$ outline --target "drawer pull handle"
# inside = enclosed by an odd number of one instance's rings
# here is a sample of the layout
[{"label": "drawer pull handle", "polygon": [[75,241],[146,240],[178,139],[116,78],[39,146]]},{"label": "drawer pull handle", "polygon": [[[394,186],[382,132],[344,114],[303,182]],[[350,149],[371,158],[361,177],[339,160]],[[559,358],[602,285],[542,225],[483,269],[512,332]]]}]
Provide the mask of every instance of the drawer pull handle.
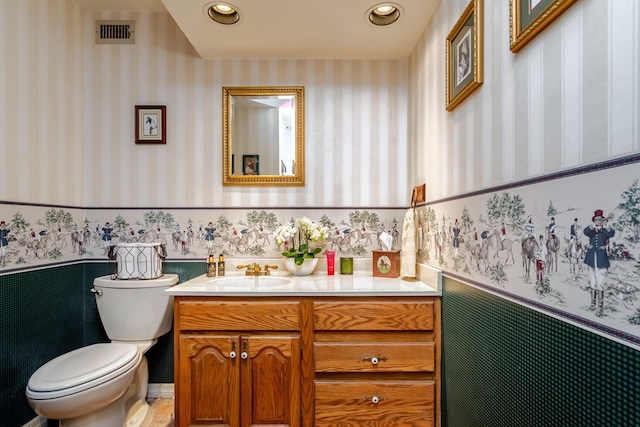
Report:
[{"label": "drawer pull handle", "polygon": [[381,401],[386,400],[386,398],[375,395],[366,395],[361,398],[365,401],[369,401],[374,404],[378,404]]},{"label": "drawer pull handle", "polygon": [[374,365],[376,365],[381,361],[387,361],[387,358],[383,356],[379,357],[370,357],[362,356],[360,360],[364,362],[369,361]]}]

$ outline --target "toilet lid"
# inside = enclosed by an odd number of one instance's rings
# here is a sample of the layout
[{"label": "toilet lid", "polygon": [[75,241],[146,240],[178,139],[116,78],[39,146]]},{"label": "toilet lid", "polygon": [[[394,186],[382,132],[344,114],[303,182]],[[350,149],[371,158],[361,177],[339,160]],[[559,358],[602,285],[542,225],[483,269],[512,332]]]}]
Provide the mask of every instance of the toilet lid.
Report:
[{"label": "toilet lid", "polygon": [[100,379],[100,383],[110,380],[113,374],[119,375],[123,372],[123,368],[130,369],[130,365],[135,365],[140,358],[137,345],[126,343],[110,343],[108,344],[96,344],[74,350],[58,357],[48,362],[38,369],[29,379],[27,387],[34,392],[50,392],[61,391]]}]

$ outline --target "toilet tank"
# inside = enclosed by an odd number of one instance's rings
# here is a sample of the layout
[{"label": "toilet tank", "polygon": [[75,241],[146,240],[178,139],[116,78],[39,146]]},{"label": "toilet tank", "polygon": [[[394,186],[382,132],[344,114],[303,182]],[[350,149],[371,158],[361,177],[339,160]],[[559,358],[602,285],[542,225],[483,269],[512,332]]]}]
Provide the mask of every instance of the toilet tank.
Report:
[{"label": "toilet tank", "polygon": [[171,331],[173,315],[173,297],[163,291],[178,283],[178,276],[174,274],[165,274],[159,278],[146,280],[127,280],[113,279],[109,276],[104,276],[94,279],[95,297],[100,318],[110,341],[143,341],[152,340]]}]

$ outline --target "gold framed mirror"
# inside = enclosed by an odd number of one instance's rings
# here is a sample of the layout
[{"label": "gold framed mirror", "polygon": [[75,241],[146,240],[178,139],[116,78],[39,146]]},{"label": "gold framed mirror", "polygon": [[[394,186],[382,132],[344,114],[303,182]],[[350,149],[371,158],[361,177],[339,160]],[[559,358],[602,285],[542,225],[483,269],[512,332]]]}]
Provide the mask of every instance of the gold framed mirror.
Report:
[{"label": "gold framed mirror", "polygon": [[274,87],[223,87],[223,185],[276,186],[303,186],[305,182],[305,126],[304,87],[296,86],[276,86]]}]

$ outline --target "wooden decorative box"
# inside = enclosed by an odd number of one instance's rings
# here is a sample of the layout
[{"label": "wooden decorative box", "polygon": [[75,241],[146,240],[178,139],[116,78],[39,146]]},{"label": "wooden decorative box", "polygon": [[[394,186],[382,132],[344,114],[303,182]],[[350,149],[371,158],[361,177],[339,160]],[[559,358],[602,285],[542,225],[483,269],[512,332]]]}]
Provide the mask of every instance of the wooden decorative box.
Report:
[{"label": "wooden decorative box", "polygon": [[400,274],[400,250],[385,251],[375,250],[373,252],[373,260],[372,264],[373,276],[378,277],[397,278]]}]

